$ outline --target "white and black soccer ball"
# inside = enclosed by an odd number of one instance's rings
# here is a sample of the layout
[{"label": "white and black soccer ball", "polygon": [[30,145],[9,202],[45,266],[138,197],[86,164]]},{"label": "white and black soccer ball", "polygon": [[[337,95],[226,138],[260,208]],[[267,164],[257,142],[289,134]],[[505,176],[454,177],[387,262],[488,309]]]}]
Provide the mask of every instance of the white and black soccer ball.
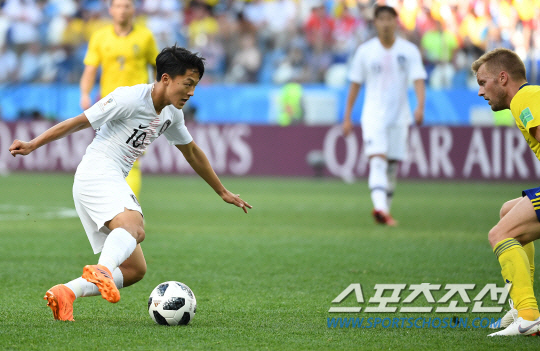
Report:
[{"label": "white and black soccer ball", "polygon": [[196,312],[196,299],[191,289],[185,284],[175,281],[169,281],[160,284],[154,289],[150,295],[148,302],[148,309],[150,317],[157,323],[161,325],[187,325],[193,318]]}]

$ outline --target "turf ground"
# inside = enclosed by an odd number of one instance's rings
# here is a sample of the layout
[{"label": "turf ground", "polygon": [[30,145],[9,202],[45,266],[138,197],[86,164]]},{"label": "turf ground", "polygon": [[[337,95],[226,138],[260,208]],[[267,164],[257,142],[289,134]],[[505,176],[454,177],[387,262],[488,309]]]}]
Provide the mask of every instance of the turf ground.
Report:
[{"label": "turf ground", "polygon": [[[370,216],[371,205],[365,180],[351,185],[328,179],[223,178],[225,185],[255,206],[249,214],[222,202],[203,181],[197,178],[145,176],[141,201],[145,212],[147,237],[143,244],[148,266],[148,273],[140,283],[122,290],[122,300],[114,306],[99,297],[83,298],[75,302],[75,323],[54,321],[42,297],[49,287],[79,276],[84,265],[96,262],[79,221],[73,212],[71,175],[24,173],[0,178],[0,349],[7,350],[184,350],[240,349],[263,350],[423,349],[428,350],[538,350],[540,337],[486,338],[489,330],[481,328],[427,328],[405,327],[350,328],[328,327],[329,318],[350,317],[366,318],[452,318],[452,313],[365,313],[376,284],[458,284],[476,284],[476,289],[468,293],[471,300],[488,282],[502,286],[499,266],[488,245],[487,232],[497,220],[500,206],[505,200],[519,196],[521,190],[534,184],[419,182],[403,181],[399,183],[393,212],[400,223],[398,229],[375,226]],[[187,327],[165,327],[154,324],[147,312],[147,296],[158,283],[168,280],[182,281],[192,288],[198,300],[197,315]],[[358,304],[352,294],[340,306],[362,306],[362,313],[328,313],[332,300],[351,283],[361,283],[365,303]],[[471,313],[473,305],[455,297],[469,312],[456,314],[460,318],[497,317],[502,314]],[[418,298],[412,305],[426,307],[448,306]],[[438,301],[446,291],[442,288],[434,296]],[[498,306],[487,297],[484,306]],[[409,294],[403,291],[401,301]]]}]

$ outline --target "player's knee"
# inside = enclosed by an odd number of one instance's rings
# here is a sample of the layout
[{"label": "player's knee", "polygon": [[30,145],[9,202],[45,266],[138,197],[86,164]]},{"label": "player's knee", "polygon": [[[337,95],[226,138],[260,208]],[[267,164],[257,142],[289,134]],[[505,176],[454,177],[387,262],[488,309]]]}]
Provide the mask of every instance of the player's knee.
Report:
[{"label": "player's knee", "polygon": [[120,227],[124,229],[135,238],[138,244],[142,242],[145,238],[145,232],[143,227],[135,224],[130,224],[128,223]]},{"label": "player's knee", "polygon": [[513,205],[514,204],[510,201],[506,201],[502,206],[500,210],[500,217],[501,219],[512,209]]},{"label": "player's knee", "polygon": [[488,235],[488,239],[492,248],[494,248],[498,242],[499,244],[499,242],[504,239],[503,235],[505,234],[500,230],[499,230],[498,226],[494,226],[489,232]]},{"label": "player's knee", "polygon": [[142,280],[146,273],[147,269],[146,263],[144,262],[135,265],[125,266],[126,265],[121,266],[124,277],[124,287],[130,286]]}]

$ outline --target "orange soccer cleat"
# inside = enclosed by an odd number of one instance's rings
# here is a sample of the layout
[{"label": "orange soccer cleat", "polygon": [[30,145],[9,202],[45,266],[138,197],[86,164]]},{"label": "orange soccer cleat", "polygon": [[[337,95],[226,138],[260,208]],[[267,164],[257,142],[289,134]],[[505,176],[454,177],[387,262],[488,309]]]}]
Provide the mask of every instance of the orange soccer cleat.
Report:
[{"label": "orange soccer cleat", "polygon": [[376,223],[394,227],[397,226],[397,221],[393,219],[391,215],[384,212],[385,211],[376,210],[374,209],[372,213]]},{"label": "orange soccer cleat", "polygon": [[100,292],[103,298],[112,303],[117,303],[120,299],[120,294],[115,284],[111,273],[108,268],[102,265],[98,264],[99,265],[88,265],[84,267],[82,277],[89,282],[95,284]]},{"label": "orange soccer cleat", "polygon": [[73,304],[76,298],[72,290],[62,283],[53,287],[47,291],[44,297],[48,302],[47,304],[51,309],[53,313],[55,320],[70,321],[74,321],[73,314]]}]

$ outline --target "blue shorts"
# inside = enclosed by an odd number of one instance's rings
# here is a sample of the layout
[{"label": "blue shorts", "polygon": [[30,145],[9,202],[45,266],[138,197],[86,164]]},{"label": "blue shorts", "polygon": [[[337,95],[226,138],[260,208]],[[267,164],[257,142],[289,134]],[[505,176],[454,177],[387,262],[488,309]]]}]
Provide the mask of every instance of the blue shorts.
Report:
[{"label": "blue shorts", "polygon": [[538,219],[540,222],[540,187],[536,187],[536,188],[527,189],[522,191],[522,196],[527,196],[530,200],[533,205],[535,211]]}]

